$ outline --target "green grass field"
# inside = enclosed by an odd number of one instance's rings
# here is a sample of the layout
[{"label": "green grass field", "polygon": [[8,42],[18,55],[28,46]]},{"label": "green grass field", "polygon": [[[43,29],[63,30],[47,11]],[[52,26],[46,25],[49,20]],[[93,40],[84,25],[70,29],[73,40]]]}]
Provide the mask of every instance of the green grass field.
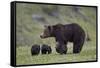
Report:
[{"label": "green grass field", "polygon": [[69,45],[68,49],[69,47],[68,52],[69,53],[65,55],[61,55],[55,52],[57,51],[53,50],[53,53],[48,55],[44,55],[40,54],[35,56],[31,56],[31,51],[30,53],[31,47],[32,46],[26,46],[18,47],[17,50],[17,65],[22,65],[35,64],[39,64],[54,63],[69,62],[73,62],[88,61],[92,61],[96,60],[96,47],[92,45],[96,45],[91,42],[88,44],[84,45],[82,52],[79,54],[72,54],[72,53],[71,49],[72,51],[72,46],[70,47]]},{"label": "green grass field", "polygon": [[[50,10],[46,12],[54,12],[58,13],[58,18],[57,18],[53,16],[48,15],[47,13],[43,11],[43,9],[45,5],[41,5],[25,4],[24,3],[22,4],[18,3],[17,6],[16,10],[17,12],[17,29],[16,36],[17,34],[16,56],[16,61],[17,65],[21,65],[36,64],[56,63],[67,62],[72,62],[89,61],[95,61],[96,59],[96,8],[94,7],[78,7],[77,11],[74,6],[54,6],[48,5],[47,8],[47,10]],[[80,54],[73,54],[72,51],[73,45],[72,43],[68,43],[68,51],[66,55],[62,55],[58,54],[55,50],[55,47],[56,43],[54,38],[50,38],[42,39],[41,40],[40,35],[43,31],[43,27],[46,23],[47,24],[53,25],[59,23],[65,24],[72,23],[76,23],[80,25],[85,31],[87,34],[87,31],[91,39],[91,41],[85,41],[84,45],[83,46],[82,50]],[[42,45],[43,44],[47,44],[52,47],[52,54],[46,55],[42,55],[40,52],[40,54],[35,56],[31,56],[31,48],[33,44],[38,44]],[[46,21],[39,21],[35,19],[32,18],[32,15],[37,15],[43,16],[44,19],[46,19]],[[57,7],[59,9],[56,11],[52,11],[56,9],[53,7]]]}]

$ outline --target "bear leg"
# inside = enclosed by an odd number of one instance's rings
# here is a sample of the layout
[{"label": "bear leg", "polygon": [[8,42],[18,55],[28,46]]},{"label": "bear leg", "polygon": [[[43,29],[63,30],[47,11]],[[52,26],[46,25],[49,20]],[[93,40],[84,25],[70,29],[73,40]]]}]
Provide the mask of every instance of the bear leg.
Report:
[{"label": "bear leg", "polygon": [[51,48],[49,51],[48,49],[48,54],[52,53],[51,52]]},{"label": "bear leg", "polygon": [[60,54],[66,54],[67,52],[67,46],[65,45],[61,45],[56,47],[56,51]]},{"label": "bear leg", "polygon": [[73,53],[80,53],[82,49],[84,42],[82,41],[83,42],[75,43],[74,42],[73,49]]}]

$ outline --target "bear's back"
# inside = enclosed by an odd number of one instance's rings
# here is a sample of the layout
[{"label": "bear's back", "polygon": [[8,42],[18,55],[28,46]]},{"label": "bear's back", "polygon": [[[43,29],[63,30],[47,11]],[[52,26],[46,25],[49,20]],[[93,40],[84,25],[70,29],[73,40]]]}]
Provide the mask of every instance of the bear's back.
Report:
[{"label": "bear's back", "polygon": [[84,32],[83,28],[79,25],[75,23],[71,23],[73,24],[68,24],[64,25],[66,31],[67,30],[68,32],[68,30],[74,32]]}]

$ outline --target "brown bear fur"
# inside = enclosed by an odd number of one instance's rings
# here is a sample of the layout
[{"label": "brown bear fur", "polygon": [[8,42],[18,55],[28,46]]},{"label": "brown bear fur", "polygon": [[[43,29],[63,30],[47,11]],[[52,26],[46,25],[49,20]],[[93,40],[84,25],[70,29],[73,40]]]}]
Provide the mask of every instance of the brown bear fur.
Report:
[{"label": "brown bear fur", "polygon": [[[73,42],[73,53],[80,53],[80,52],[82,49],[83,43],[84,45],[85,37],[85,33],[83,29],[82,30],[82,26],[81,28],[78,24],[73,23],[71,24],[62,25],[64,24],[58,24],[50,26],[49,24],[49,26],[45,26],[45,28],[43,34],[39,36],[42,38],[55,37],[56,42],[61,46],[63,46],[66,50],[65,45],[67,45],[67,42]],[[62,48],[61,50],[63,50]],[[59,46],[58,47],[59,49]]]}]

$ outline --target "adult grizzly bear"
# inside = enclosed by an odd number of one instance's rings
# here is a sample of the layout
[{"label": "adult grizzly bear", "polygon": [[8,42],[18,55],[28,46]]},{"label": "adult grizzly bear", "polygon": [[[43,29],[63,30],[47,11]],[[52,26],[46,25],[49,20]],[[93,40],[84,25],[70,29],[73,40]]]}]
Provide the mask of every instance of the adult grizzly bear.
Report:
[{"label": "adult grizzly bear", "polygon": [[67,42],[73,42],[73,53],[80,53],[80,52],[82,49],[83,44],[84,44],[85,38],[85,34],[84,30],[77,24],[74,23],[70,24],[62,25],[64,24],[58,24],[50,26],[49,24],[49,26],[45,26],[45,28],[43,34],[39,36],[42,38],[55,37],[56,42],[60,45],[64,46],[67,45]]}]

